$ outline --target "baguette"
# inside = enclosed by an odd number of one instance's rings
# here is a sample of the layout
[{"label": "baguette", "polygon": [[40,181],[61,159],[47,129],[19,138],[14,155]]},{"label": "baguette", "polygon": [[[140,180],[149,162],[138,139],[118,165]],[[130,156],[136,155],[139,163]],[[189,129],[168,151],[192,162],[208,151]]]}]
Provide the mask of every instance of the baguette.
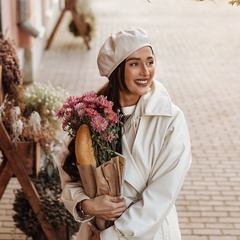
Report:
[{"label": "baguette", "polygon": [[96,163],[94,155],[94,151],[92,145],[91,133],[89,128],[87,124],[82,124],[79,128],[76,135],[75,144],[75,153],[78,165],[89,165],[89,164],[95,167],[96,167]]}]

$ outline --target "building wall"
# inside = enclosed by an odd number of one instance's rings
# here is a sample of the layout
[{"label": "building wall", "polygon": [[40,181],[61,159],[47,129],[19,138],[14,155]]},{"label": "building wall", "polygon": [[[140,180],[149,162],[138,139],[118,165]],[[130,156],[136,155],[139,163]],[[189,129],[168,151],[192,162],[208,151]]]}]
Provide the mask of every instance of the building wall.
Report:
[{"label": "building wall", "polygon": [[[24,83],[30,83],[35,81],[38,70],[39,65],[44,51],[45,46],[50,35],[61,12],[61,6],[63,6],[62,0],[0,0],[1,8],[1,13],[2,33],[7,37],[14,40],[17,48],[24,78]],[[20,21],[21,17],[19,3],[22,1],[26,1],[26,12],[27,20],[24,22],[31,26],[26,29],[26,25],[19,26],[18,23],[24,21]],[[36,36],[31,32],[31,28],[38,31],[40,34]]]}]

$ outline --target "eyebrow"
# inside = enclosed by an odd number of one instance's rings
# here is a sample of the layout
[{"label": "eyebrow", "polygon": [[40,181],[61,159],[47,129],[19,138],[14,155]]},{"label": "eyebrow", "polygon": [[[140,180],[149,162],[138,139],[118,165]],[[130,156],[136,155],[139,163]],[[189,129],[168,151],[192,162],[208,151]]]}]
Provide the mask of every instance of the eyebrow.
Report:
[{"label": "eyebrow", "polygon": [[[138,60],[141,60],[141,58],[137,58],[133,57],[125,60],[127,61],[136,60],[134,61]],[[146,58],[148,59],[146,60],[153,59],[153,58],[154,57],[150,56]]]}]

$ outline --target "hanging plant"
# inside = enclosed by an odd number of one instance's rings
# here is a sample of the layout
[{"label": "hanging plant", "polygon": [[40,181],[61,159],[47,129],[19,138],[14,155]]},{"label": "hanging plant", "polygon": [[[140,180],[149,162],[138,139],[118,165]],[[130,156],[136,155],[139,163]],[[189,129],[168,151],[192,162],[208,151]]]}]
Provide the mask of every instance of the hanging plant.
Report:
[{"label": "hanging plant", "polygon": [[21,100],[20,99],[23,93],[22,80],[23,82],[22,74],[20,70],[20,66],[19,61],[17,54],[15,45],[13,41],[3,36],[0,36],[0,64],[2,67],[2,81],[3,91],[5,95],[7,94],[9,99],[13,99],[14,101],[14,106],[20,105],[21,104]]},{"label": "hanging plant", "polygon": [[[43,211],[45,221],[51,224],[54,228],[58,230],[64,226],[68,228],[71,236],[75,234],[79,229],[79,224],[68,211],[61,200],[61,189],[60,180],[59,176],[58,169],[54,166],[52,161],[48,159],[48,160],[45,166],[39,173],[37,178],[32,180],[39,195],[40,199],[41,210]],[[15,212],[13,219],[15,223],[15,226],[25,233],[26,236],[31,237],[35,240],[38,238],[39,233],[41,230],[41,226],[37,218],[24,194],[21,188],[15,191],[15,200],[13,204],[13,209]]]},{"label": "hanging plant", "polygon": [[[90,40],[92,38],[95,30],[95,17],[91,8],[88,0],[76,0],[73,4],[75,5],[71,6],[72,10],[73,11],[77,13],[78,17],[78,21],[81,25],[84,32],[82,33],[84,36],[88,36]],[[77,27],[73,19],[69,22],[68,29],[74,36],[81,36],[81,33],[79,32]]]},{"label": "hanging plant", "polygon": [[[94,22],[89,21],[91,22],[85,22],[86,26],[85,25],[85,30],[84,34],[85,36],[89,36],[90,40],[92,38],[94,30],[93,23]],[[69,31],[76,37],[81,36],[81,35],[78,30],[73,20],[71,20],[68,27]]]}]

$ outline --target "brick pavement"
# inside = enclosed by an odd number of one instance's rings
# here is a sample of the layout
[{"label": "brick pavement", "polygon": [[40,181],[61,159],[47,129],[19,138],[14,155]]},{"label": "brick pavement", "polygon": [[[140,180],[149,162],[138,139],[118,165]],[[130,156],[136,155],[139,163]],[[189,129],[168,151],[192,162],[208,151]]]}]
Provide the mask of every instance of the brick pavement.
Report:
[{"label": "brick pavement", "polygon": [[[39,82],[49,81],[65,88],[72,94],[80,94],[85,91],[98,88],[105,80],[98,75],[96,64],[96,56],[99,48],[109,34],[129,26],[139,26],[145,28],[151,37],[157,58],[157,77],[167,88],[173,100],[184,110],[189,126],[192,141],[193,157],[193,162],[177,203],[183,240],[240,240],[240,115],[239,111],[240,101],[240,73],[239,69],[240,61],[240,7],[233,7],[227,4],[227,1],[211,1],[197,2],[189,0],[153,0],[150,5],[143,0],[100,0],[91,3],[96,14],[96,33],[91,45],[91,50],[87,51],[81,39],[72,37],[66,30],[66,25],[69,20],[69,14],[65,17],[64,21],[56,35],[52,47],[44,54],[39,73]],[[18,187],[17,181],[13,178],[0,203],[0,239],[26,239],[19,230],[15,229],[11,217],[12,213],[13,189]]]}]

